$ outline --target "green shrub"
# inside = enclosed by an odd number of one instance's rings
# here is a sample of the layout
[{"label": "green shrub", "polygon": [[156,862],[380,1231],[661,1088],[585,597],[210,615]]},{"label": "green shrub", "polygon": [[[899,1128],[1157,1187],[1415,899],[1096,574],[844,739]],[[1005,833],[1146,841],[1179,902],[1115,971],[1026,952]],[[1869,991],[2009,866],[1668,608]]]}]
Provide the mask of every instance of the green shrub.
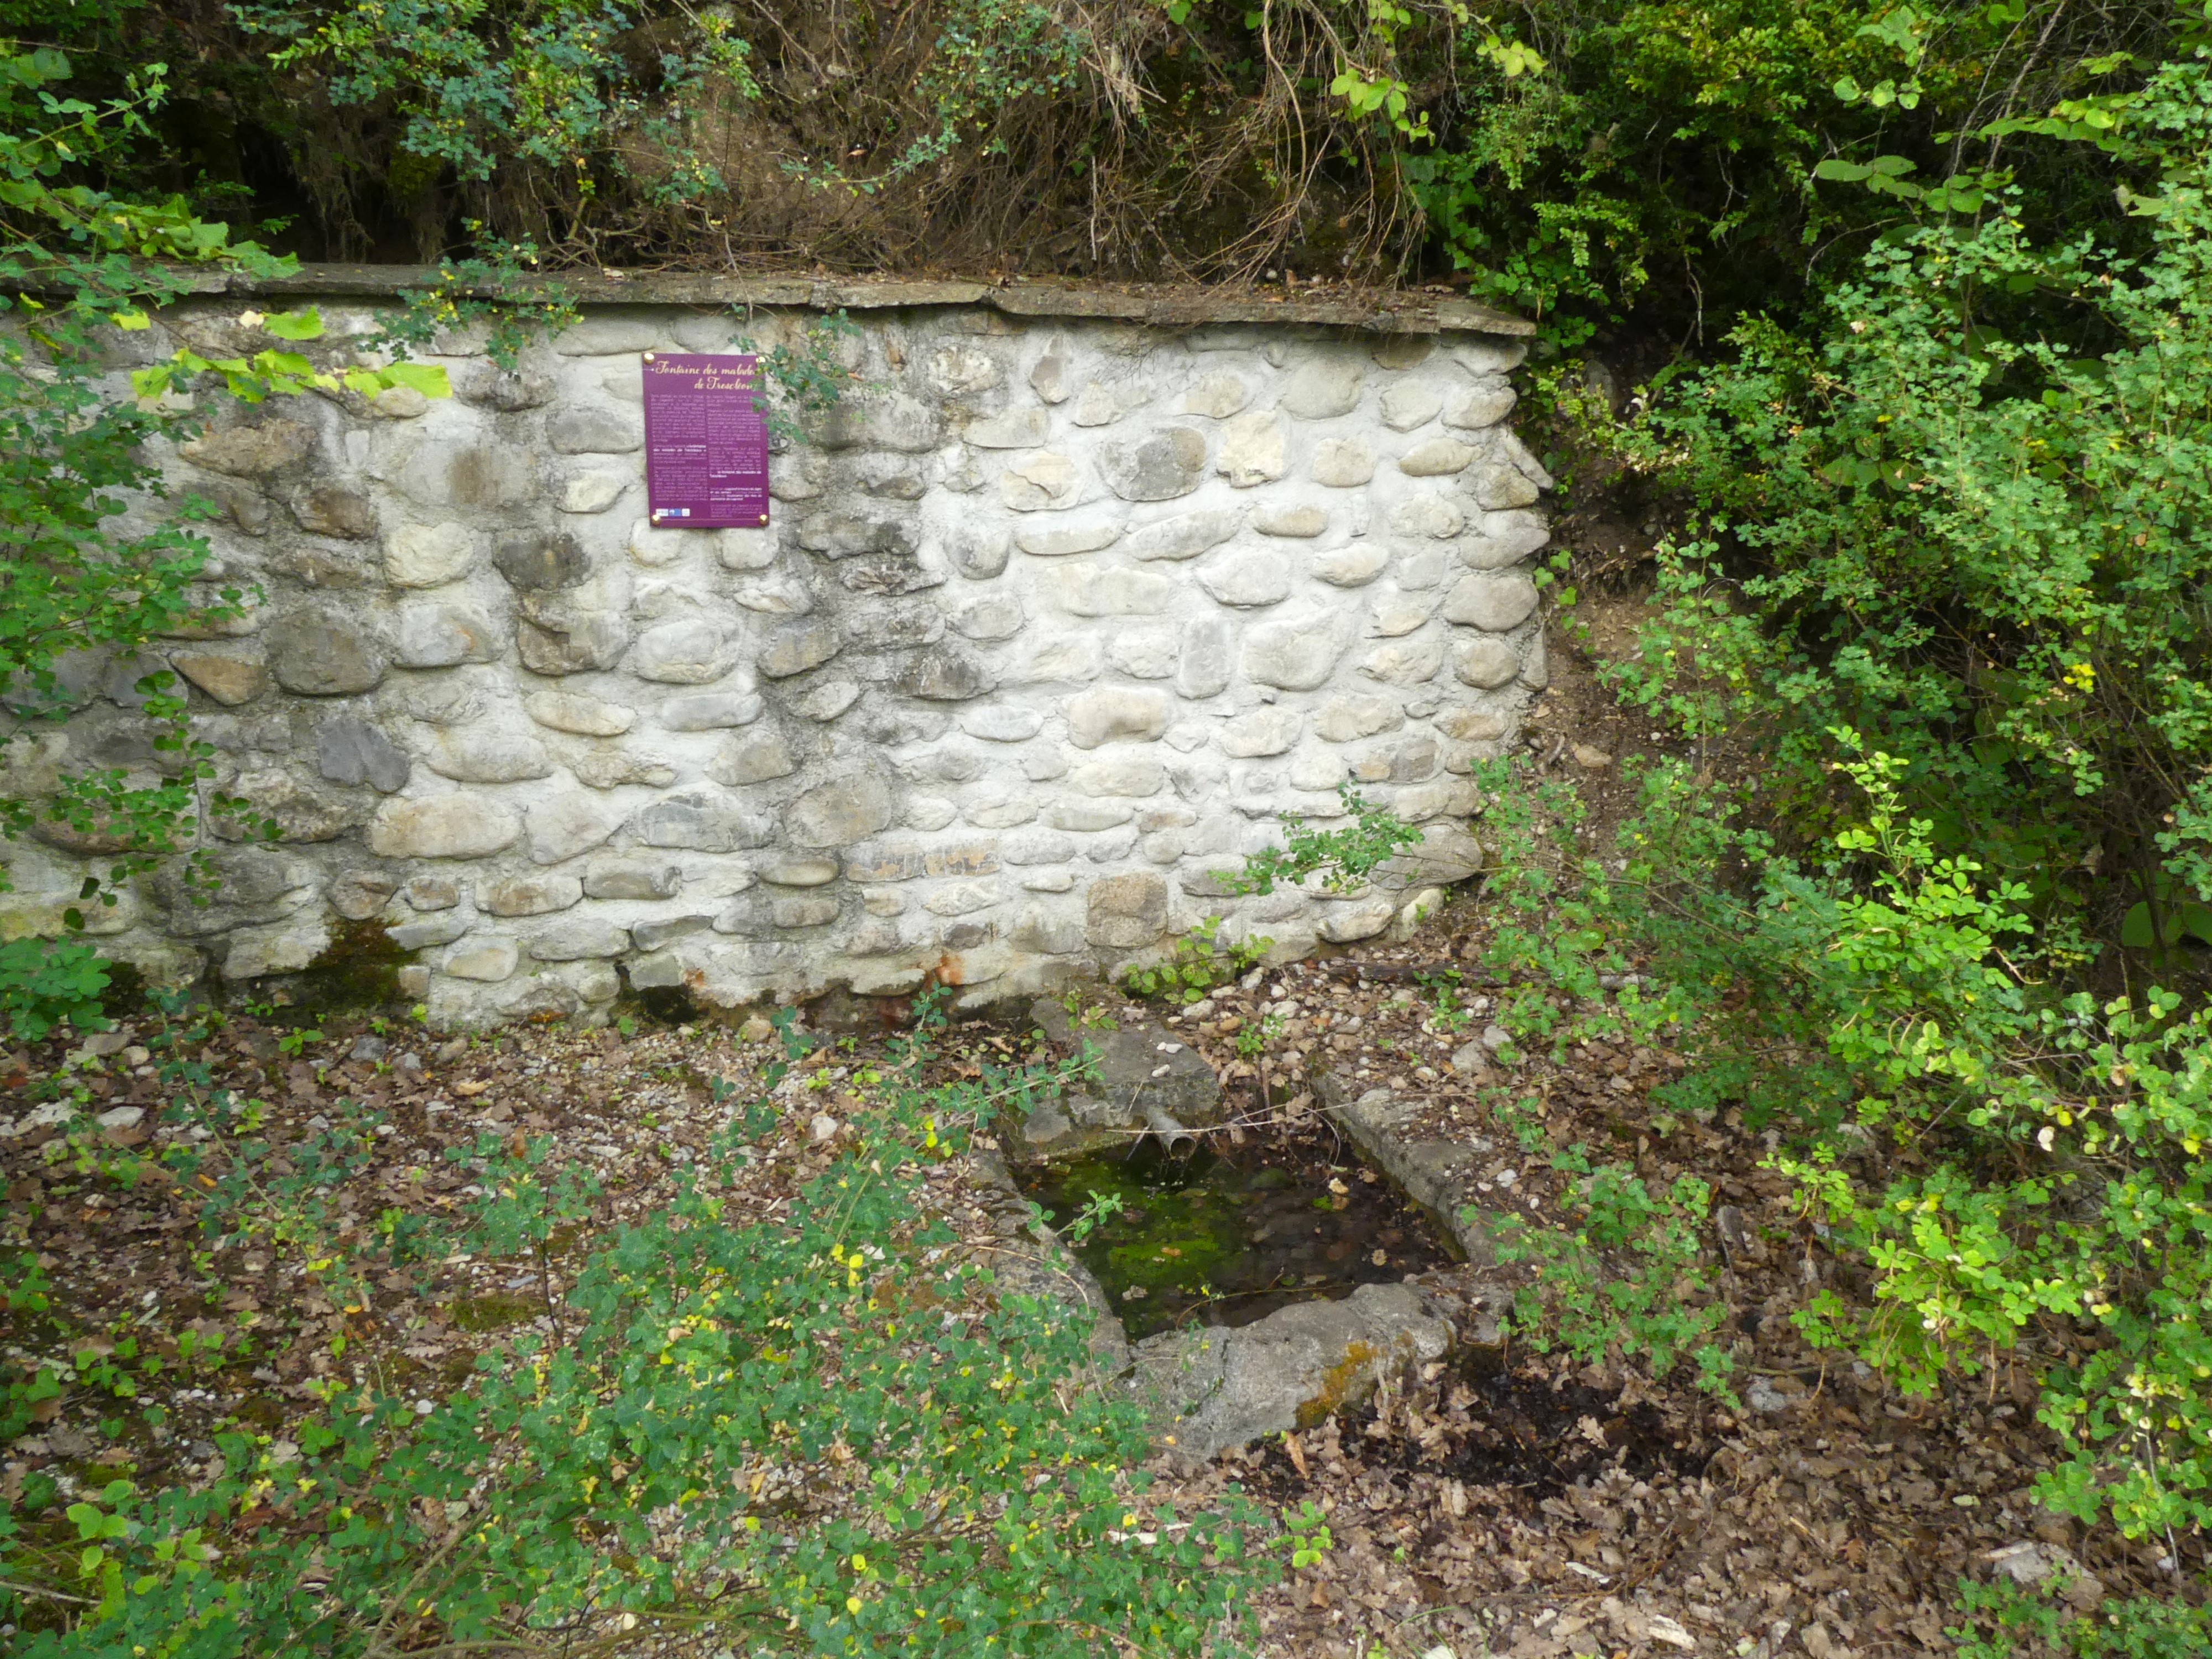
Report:
[{"label": "green shrub", "polygon": [[1273,941],[1259,935],[1233,939],[1224,937],[1222,916],[1209,916],[1174,943],[1170,956],[1164,962],[1125,967],[1121,977],[1122,988],[1133,997],[1161,999],[1180,1005],[1194,1004],[1214,988],[1234,982],[1264,961]]},{"label": "green shrub", "polygon": [[[1525,1042],[1559,1045],[1591,1036],[1676,1044],[1695,1063],[1651,1095],[1656,1127],[1732,1108],[1784,1138],[1772,1158],[1835,1252],[1865,1264],[1870,1295],[1815,1294],[1795,1317],[1809,1340],[1851,1349],[1911,1395],[2004,1362],[2035,1370],[2060,1457],[2035,1483],[2045,1503],[2136,1537],[2212,1522],[2212,1011],[2161,990],[2106,1002],[2059,988],[2015,882],[1986,883],[1976,862],[1937,853],[1928,821],[1905,817],[1894,781],[1903,763],[1877,753],[1844,766],[1862,804],[1823,865],[1807,867],[1739,822],[1735,805],[1676,763],[1644,773],[1642,804],[1607,848],[1583,848],[1571,799],[1522,787],[1501,763],[1482,775],[1504,854],[1491,890],[1500,915],[1488,960],[1522,982],[1500,1018]],[[1648,1323],[1673,1271],[1687,1268],[1702,1194],[1677,1191],[1663,1204],[1623,1172],[1577,1170],[1571,1154],[1553,1160],[1583,1176],[1573,1230],[1515,1229],[1510,1246],[1538,1261],[1540,1281],[1522,1315],[1582,1352],[1612,1338],[1664,1361],[1698,1334]],[[2096,1333],[2082,1358],[2049,1340],[2076,1328]],[[1604,1285],[1606,1255],[1632,1267],[1618,1291]],[[1638,983],[1610,994],[1599,981],[1634,969]]]},{"label": "green shrub", "polygon": [[1737,331],[1735,361],[1676,379],[1627,443],[1656,478],[1697,506],[1691,530],[1662,551],[1661,617],[1619,678],[1627,694],[1696,732],[1752,734],[1768,750],[1775,795],[1817,837],[1832,818],[1838,731],[1856,732],[1904,763],[1897,784],[1942,852],[1971,857],[2030,889],[2027,902],[2044,923],[2114,939],[2131,903],[2147,907],[2130,937],[2173,939],[2190,924],[2160,866],[2212,897],[2212,644],[2202,600],[2212,568],[2212,475],[2199,461],[2212,436],[2212,121],[2205,63],[2194,56],[2163,66],[2141,95],[2106,112],[2108,137],[2134,161],[2141,252],[2124,253],[2085,236],[2037,241],[2008,196],[1993,197],[1978,221],[1940,217],[1887,236],[1831,300],[1817,343],[1759,322]]},{"label": "green shrub", "polygon": [[1334,893],[1351,890],[1404,848],[1420,842],[1424,832],[1383,808],[1371,805],[1348,781],[1338,787],[1347,825],[1328,830],[1314,829],[1298,814],[1285,814],[1284,846],[1263,849],[1248,858],[1242,872],[1214,872],[1215,878],[1237,894],[1271,895],[1278,883],[1299,884],[1318,875],[1324,889]]},{"label": "green shrub", "polygon": [[42,1040],[58,1025],[65,1022],[87,1033],[105,1029],[108,1023],[101,1015],[100,998],[110,982],[106,963],[94,949],[75,941],[27,939],[0,945],[0,1014],[16,1039],[33,1042]]},{"label": "green shrub", "polygon": [[1534,1278],[1516,1295],[1512,1325],[1540,1353],[1560,1345],[1585,1363],[1625,1355],[1644,1358],[1662,1376],[1683,1357],[1696,1360],[1700,1386],[1725,1395],[1732,1360],[1724,1349],[1710,1340],[1729,1312],[1724,1301],[1703,1290],[1697,1270],[1711,1194],[1705,1182],[1686,1174],[1656,1196],[1629,1165],[1592,1167],[1578,1146],[1553,1158],[1554,1165],[1577,1177],[1563,1205],[1570,1227],[1538,1224],[1517,1214],[1468,1207],[1465,1218],[1488,1223],[1501,1263],[1533,1262]]}]

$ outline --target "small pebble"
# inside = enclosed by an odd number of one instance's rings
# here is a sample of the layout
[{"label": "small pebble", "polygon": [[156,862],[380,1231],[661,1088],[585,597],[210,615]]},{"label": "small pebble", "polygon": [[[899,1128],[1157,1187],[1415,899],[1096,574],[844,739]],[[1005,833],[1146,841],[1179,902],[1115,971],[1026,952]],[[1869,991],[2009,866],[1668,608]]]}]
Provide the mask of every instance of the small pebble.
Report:
[{"label": "small pebble", "polygon": [[349,1060],[357,1061],[375,1061],[383,1060],[388,1053],[390,1046],[386,1038],[371,1034],[362,1036],[356,1040],[349,1052]]},{"label": "small pebble", "polygon": [[836,1137],[842,1126],[837,1119],[827,1113],[817,1113],[810,1121],[810,1133],[811,1140],[817,1145],[826,1143]]}]

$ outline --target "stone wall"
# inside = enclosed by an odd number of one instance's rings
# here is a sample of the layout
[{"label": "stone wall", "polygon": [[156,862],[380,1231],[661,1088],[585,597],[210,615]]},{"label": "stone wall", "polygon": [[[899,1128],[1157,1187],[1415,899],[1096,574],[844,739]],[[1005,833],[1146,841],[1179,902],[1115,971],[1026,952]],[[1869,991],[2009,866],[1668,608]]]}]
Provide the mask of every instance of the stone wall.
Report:
[{"label": "stone wall", "polygon": [[[94,927],[156,979],[252,982],[356,955],[378,930],[411,956],[401,985],[445,1025],[604,1009],[620,988],[681,986],[718,1005],[817,993],[901,994],[932,976],[994,998],[1109,969],[1216,911],[1291,953],[1382,931],[1402,900],[1389,892],[1226,900],[1211,873],[1280,838],[1283,813],[1333,817],[1343,779],[1409,819],[1445,827],[1476,808],[1468,767],[1504,748],[1545,667],[1529,557],[1545,543],[1542,470],[1509,430],[1518,325],[1455,327],[1381,316],[1368,328],[1258,322],[1166,326],[963,304],[875,307],[846,349],[871,384],[776,454],[766,531],[657,531],[645,525],[640,353],[785,339],[815,319],[801,306],[752,316],[678,305],[591,306],[580,325],[503,373],[459,339],[441,342],[457,397],[302,398],[216,410],[211,429],[165,461],[174,485],[219,505],[212,581],[258,587],[248,617],[167,641],[151,662],[71,664],[84,708],[62,739],[14,748],[15,788],[54,764],[152,763],[132,684],[161,664],[181,674],[228,787],[276,819],[280,842],[227,848],[216,902],[196,908],[173,875],[154,876]],[[18,890],[3,919],[17,933],[48,925],[99,846],[61,831],[6,851]],[[193,300],[118,346],[149,359],[183,339],[207,350],[257,343],[238,297]],[[372,325],[374,301],[323,300],[336,344]]]}]

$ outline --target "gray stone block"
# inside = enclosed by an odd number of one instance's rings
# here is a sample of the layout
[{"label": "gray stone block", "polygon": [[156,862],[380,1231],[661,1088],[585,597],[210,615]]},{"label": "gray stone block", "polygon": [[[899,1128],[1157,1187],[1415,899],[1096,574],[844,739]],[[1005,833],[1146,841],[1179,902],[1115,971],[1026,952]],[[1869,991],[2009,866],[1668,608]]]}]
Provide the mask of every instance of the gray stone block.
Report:
[{"label": "gray stone block", "polygon": [[367,539],[377,534],[376,509],[369,498],[356,490],[327,484],[310,485],[295,493],[290,503],[292,514],[302,530],[313,534],[343,539]]},{"label": "gray stone block", "polygon": [[379,729],[356,716],[344,715],[321,721],[316,731],[316,752],[319,769],[322,776],[348,785],[367,784],[384,793],[392,793],[404,786],[411,771],[411,763]]},{"label": "gray stone block", "polygon": [[1218,695],[1228,684],[1235,659],[1236,636],[1234,629],[1224,618],[1201,617],[1188,621],[1182,629],[1176,683],[1177,693],[1187,699],[1201,700]]},{"label": "gray stone block", "polygon": [[1491,636],[1480,636],[1455,641],[1451,656],[1454,676],[1465,684],[1484,690],[1493,690],[1505,685],[1516,678],[1521,668],[1519,654],[1507,641]]},{"label": "gray stone block", "polygon": [[1070,556],[1103,550],[1121,538],[1121,522],[1116,517],[1071,524],[1057,523],[1024,525],[1014,532],[1014,543],[1027,555],[1048,558]]},{"label": "gray stone block", "polygon": [[481,610],[468,605],[440,603],[405,605],[397,612],[393,622],[392,662],[404,668],[427,669],[495,661],[502,653],[503,634]]},{"label": "gray stone block", "polygon": [[1210,560],[1196,571],[1196,580],[1217,602],[1233,608],[1255,609],[1273,606],[1289,596],[1293,566],[1282,552],[1254,548],[1233,550],[1226,556]]},{"label": "gray stone block", "polygon": [[841,633],[834,623],[823,617],[786,624],[775,629],[762,645],[754,664],[759,673],[771,678],[785,678],[802,673],[834,658],[843,646]]},{"label": "gray stone block", "polygon": [[598,737],[615,737],[627,732],[635,724],[637,711],[629,706],[607,702],[579,692],[546,690],[531,693],[523,699],[524,708],[532,720],[550,729],[573,734]]},{"label": "gray stone block", "polygon": [[279,417],[206,432],[178,446],[179,457],[194,465],[234,477],[261,478],[295,467],[307,461],[315,450],[315,435],[312,428],[298,422]]},{"label": "gray stone block", "polygon": [[735,635],[714,622],[701,617],[663,623],[638,635],[629,657],[629,671],[641,678],[660,684],[696,685],[709,684],[724,677],[738,661],[738,643]]},{"label": "gray stone block", "polygon": [[568,532],[535,532],[501,538],[494,552],[493,564],[513,587],[532,591],[550,591],[574,587],[590,575],[591,559],[576,537]]},{"label": "gray stone block", "polygon": [[1178,588],[1171,578],[1154,572],[1115,568],[1099,568],[1085,565],[1060,571],[1059,599],[1061,608],[1076,617],[1092,617],[1165,614],[1172,609]]},{"label": "gray stone block", "polygon": [[525,733],[478,726],[446,727],[434,732],[423,759],[430,770],[455,781],[477,783],[506,783],[528,781],[551,775],[554,764],[542,743]]},{"label": "gray stone block", "polygon": [[994,688],[996,680],[979,660],[948,645],[918,651],[901,671],[894,684],[905,695],[933,701],[952,702],[967,701],[984,695]]},{"label": "gray stone block", "polygon": [[1164,735],[1174,708],[1170,698],[1158,691],[1118,687],[1102,687],[1079,694],[1063,703],[1061,712],[1067,726],[1069,742],[1079,749],[1090,750],[1108,743],[1157,741]]},{"label": "gray stone block", "polygon": [[428,918],[392,925],[385,930],[387,939],[399,950],[411,951],[452,943],[467,933],[472,925],[471,919],[455,913],[440,913]]},{"label": "gray stone block", "polygon": [[556,337],[553,349],[562,356],[599,356],[643,352],[666,344],[669,337],[662,323],[655,319],[601,313],[586,316]]},{"label": "gray stone block", "polygon": [[637,948],[647,951],[659,951],[677,939],[708,931],[713,926],[714,917],[702,914],[692,914],[679,916],[659,918],[633,924],[630,931]]},{"label": "gray stone block", "polygon": [[946,537],[946,552],[956,570],[969,580],[988,580],[1001,574],[1008,564],[1012,546],[1012,535],[1006,526],[985,521],[967,520],[955,526]]},{"label": "gray stone block", "polygon": [[1127,550],[1132,556],[1141,561],[1181,561],[1189,559],[1234,538],[1243,523],[1243,514],[1233,510],[1216,508],[1183,514],[1145,525],[1129,533]]},{"label": "gray stone block", "polygon": [[1243,377],[1229,370],[1217,370],[1199,378],[1186,392],[1182,406],[1184,413],[1220,420],[1233,416],[1248,407],[1253,396],[1251,388]]},{"label": "gray stone block", "polygon": [[894,800],[887,782],[876,774],[859,774],[830,780],[800,794],[784,811],[784,823],[791,840],[798,846],[812,848],[839,848],[851,846],[886,828],[893,819]]},{"label": "gray stone block", "polygon": [[420,440],[393,476],[394,485],[410,500],[428,507],[507,509],[529,505],[538,500],[542,488],[538,467],[527,451],[495,442],[454,443]]},{"label": "gray stone block", "polygon": [[1401,471],[1410,477],[1424,477],[1449,476],[1462,472],[1476,458],[1477,452],[1468,445],[1450,438],[1432,438],[1418,444],[1401,456],[1398,465]]},{"label": "gray stone block", "polygon": [[492,364],[477,366],[460,377],[455,391],[462,401],[505,413],[517,413],[550,403],[557,393],[557,384],[551,375],[535,370],[503,370]]},{"label": "gray stone block", "polygon": [[1146,434],[1111,441],[1100,447],[1097,456],[1098,473],[1115,495],[1127,501],[1146,502],[1168,500],[1190,494],[1205,480],[1208,452],[1206,436],[1193,428],[1177,426]]},{"label": "gray stone block", "polygon": [[532,672],[550,677],[608,669],[619,661],[631,637],[627,623],[618,616],[599,613],[559,617],[549,613],[517,625],[517,644],[521,663]]},{"label": "gray stone block", "polygon": [[1374,541],[1360,541],[1344,548],[1323,553],[1314,559],[1312,573],[1322,580],[1339,587],[1353,588],[1370,584],[1390,564],[1388,548]]},{"label": "gray stone block", "polygon": [[341,696],[368,691],[382,682],[389,662],[384,642],[367,626],[332,609],[309,609],[285,617],[271,626],[267,634],[270,669],[277,684],[288,690],[307,696]]},{"label": "gray stone block", "polygon": [[441,964],[443,972],[451,976],[494,983],[509,978],[520,965],[520,945],[514,938],[498,935],[484,935],[465,940],[449,951]]},{"label": "gray stone block", "polygon": [[1327,682],[1349,641],[1342,617],[1331,613],[1311,613],[1255,625],[1246,635],[1242,659],[1245,676],[1261,684],[1292,690],[1310,690]]},{"label": "gray stone block", "polygon": [[1496,633],[1509,631],[1528,619],[1536,608],[1540,596],[1533,580],[1524,574],[1473,574],[1462,577],[1445,597],[1443,613],[1448,621]]},{"label": "gray stone block", "polygon": [[716,783],[734,787],[756,784],[789,775],[799,769],[798,761],[780,733],[764,728],[727,738],[705,767],[706,774]]},{"label": "gray stone block", "polygon": [[1291,374],[1278,405],[1284,412],[1304,420],[1329,419],[1350,413],[1358,404],[1364,383],[1364,365],[1349,355],[1337,354],[1303,362]]},{"label": "gray stone block", "polygon": [[[1127,951],[1140,949],[1154,943],[1167,928],[1168,888],[1163,878],[1152,872],[1139,872],[1095,879],[1086,890],[1086,940],[1100,949]],[[1207,1068],[1206,1082],[1213,1084],[1211,1068]]]},{"label": "gray stone block", "polygon": [[750,811],[736,799],[703,787],[669,794],[641,808],[629,822],[629,834],[643,846],[720,853],[767,845],[774,837],[775,825],[768,817]]},{"label": "gray stone block", "polygon": [[1224,753],[1237,758],[1262,757],[1285,753],[1296,744],[1304,728],[1304,716],[1291,709],[1262,708],[1232,719],[1223,726],[1218,740]]},{"label": "gray stone block", "polygon": [[582,880],[586,896],[600,899],[641,901],[672,897],[679,890],[684,878],[679,866],[669,861],[647,859],[608,857],[594,860],[586,868]]},{"label": "gray stone block", "polygon": [[380,805],[368,830],[368,849],[378,856],[390,858],[469,858],[487,856],[512,844],[520,836],[520,823],[509,808],[472,793],[452,793],[412,799],[389,799]]},{"label": "gray stone block", "polygon": [[574,454],[599,453],[627,454],[643,448],[644,434],[641,417],[628,411],[602,406],[580,405],[557,410],[547,422],[547,442],[557,453]]},{"label": "gray stone block", "polygon": [[764,706],[759,694],[749,691],[718,691],[668,697],[659,706],[656,714],[660,725],[670,731],[691,732],[729,728],[748,725],[759,718]]},{"label": "gray stone block", "polygon": [[554,913],[574,907],[583,896],[580,878],[571,874],[546,874],[504,878],[478,884],[477,893],[477,908],[490,915],[504,917],[526,916]]},{"label": "gray stone block", "polygon": [[533,865],[557,865],[595,848],[622,826],[623,808],[576,790],[565,790],[547,801],[536,802],[522,818]]},{"label": "gray stone block", "polygon": [[607,920],[589,916],[574,918],[532,937],[526,948],[531,959],[542,962],[562,962],[614,957],[631,949],[631,934],[628,928]]},{"label": "gray stone block", "polygon": [[1373,477],[1376,463],[1373,453],[1363,441],[1354,438],[1330,438],[1316,447],[1310,473],[1316,483],[1334,489],[1354,489],[1366,484]]},{"label": "gray stone block", "polygon": [[903,557],[911,556],[918,545],[915,526],[908,516],[830,511],[811,515],[800,524],[798,533],[799,545],[834,560],[870,554],[888,554]]},{"label": "gray stone block", "polygon": [[1287,467],[1287,430],[1282,419],[1273,411],[1253,410],[1236,417],[1224,425],[1215,470],[1235,488],[1249,489],[1282,478]]}]

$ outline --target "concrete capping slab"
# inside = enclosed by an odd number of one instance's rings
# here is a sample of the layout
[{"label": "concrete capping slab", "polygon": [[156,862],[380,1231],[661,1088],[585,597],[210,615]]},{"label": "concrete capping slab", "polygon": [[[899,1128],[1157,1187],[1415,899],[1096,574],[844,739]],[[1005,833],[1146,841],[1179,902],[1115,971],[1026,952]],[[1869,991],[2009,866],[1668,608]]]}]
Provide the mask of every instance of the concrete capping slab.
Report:
[{"label": "concrete capping slab", "polygon": [[[1226,324],[1341,328],[1368,333],[1430,335],[1464,331],[1512,337],[1533,337],[1534,323],[1461,297],[1415,290],[1358,289],[1304,296],[1255,287],[1092,283],[1056,279],[1012,278],[1000,282],[959,279],[823,277],[799,275],[583,270],[547,274],[544,289],[581,306],[799,307],[823,311],[979,307],[1013,317],[1118,319],[1163,329]],[[186,294],[269,298],[386,298],[440,283],[436,267],[328,263],[301,265],[293,275],[271,278],[195,268],[171,273]],[[461,283],[451,290],[469,298],[495,297],[489,285]]]}]

